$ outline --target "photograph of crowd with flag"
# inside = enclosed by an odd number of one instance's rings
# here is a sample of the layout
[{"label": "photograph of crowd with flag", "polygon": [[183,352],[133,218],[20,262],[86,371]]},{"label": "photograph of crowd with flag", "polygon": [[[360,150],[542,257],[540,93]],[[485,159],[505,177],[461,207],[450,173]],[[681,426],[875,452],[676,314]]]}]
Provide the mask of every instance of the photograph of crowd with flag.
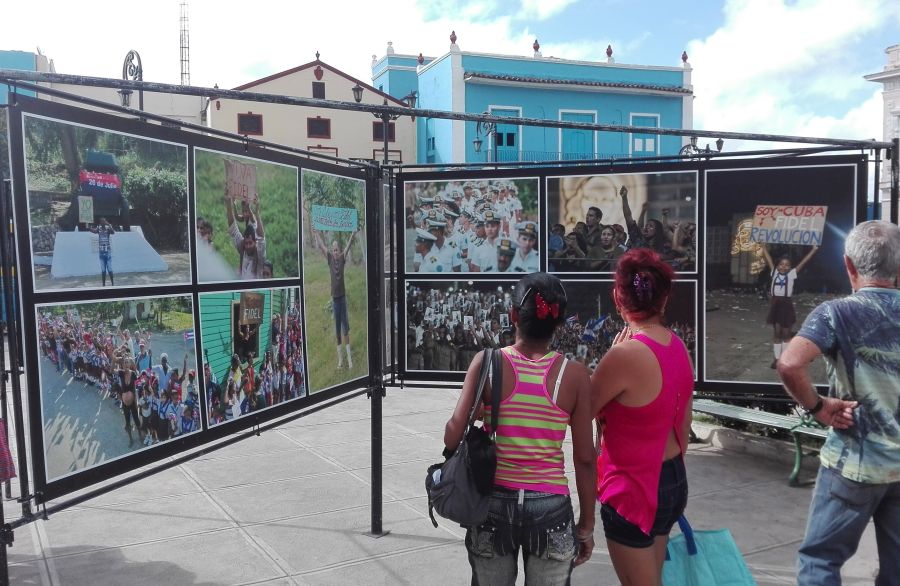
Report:
[{"label": "photograph of crowd with flag", "polygon": [[209,293],[199,295],[203,381],[206,394],[208,422],[211,426],[233,420],[307,395],[304,360],[300,288],[272,289]]},{"label": "photograph of crowd with flag", "polygon": [[[705,376],[706,380],[754,383],[778,383],[777,360],[810,311],[824,301],[848,294],[850,290],[843,263],[843,245],[846,235],[855,224],[859,175],[857,160],[844,157],[843,164],[815,164],[778,168],[711,170],[707,172],[706,189],[705,324]],[[817,359],[810,368],[814,384],[826,384],[825,362]]]},{"label": "photograph of crowd with flag", "polygon": [[365,182],[360,179],[303,169],[301,176],[301,195],[304,210],[302,227],[304,302],[308,338],[316,341],[308,347],[309,392],[313,393],[368,375],[368,311]]},{"label": "photograph of crowd with flag", "polygon": [[649,248],[654,250],[678,272],[696,272],[698,175],[695,171],[584,175],[547,178],[547,257],[549,272],[570,273],[614,272],[618,258],[630,248]]},{"label": "photograph of crowd with flag", "polygon": [[36,305],[35,310],[39,347],[38,368],[46,476],[51,481],[200,430],[200,389],[197,371],[192,297],[185,295],[135,298],[97,302]]},{"label": "photograph of crowd with flag", "polygon": [[35,291],[44,291],[110,287],[135,287],[191,283],[187,202],[187,146],[26,114],[22,118],[30,244]]},{"label": "photograph of crowd with flag", "polygon": [[413,181],[403,183],[405,231],[405,265],[407,273],[489,272],[526,273],[540,270],[542,249],[538,198],[539,178],[488,178],[445,181]]},{"label": "photograph of crowd with flag", "polygon": [[[464,372],[475,354],[486,348],[497,348],[513,344],[515,340],[515,329],[510,319],[515,281],[408,281],[405,296],[406,318],[406,371],[425,371]],[[554,336],[551,348],[593,369],[604,353],[611,347],[613,338],[624,326],[624,321],[616,312],[612,297],[612,281],[568,281],[563,281],[568,300],[566,319]],[[677,280],[666,309],[665,322],[684,342],[696,363],[696,282]]]},{"label": "photograph of crowd with flag", "polygon": [[297,213],[298,181],[296,167],[197,148],[195,149],[196,247],[198,278],[200,282],[294,278],[299,277],[298,217]]}]

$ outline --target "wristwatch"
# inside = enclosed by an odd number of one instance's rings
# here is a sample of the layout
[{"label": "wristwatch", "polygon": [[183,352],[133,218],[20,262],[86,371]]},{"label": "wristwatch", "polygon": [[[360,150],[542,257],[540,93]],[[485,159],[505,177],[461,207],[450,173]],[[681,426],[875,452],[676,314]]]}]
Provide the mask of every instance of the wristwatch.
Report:
[{"label": "wristwatch", "polygon": [[810,416],[813,416],[818,413],[822,409],[824,405],[824,401],[822,397],[818,395],[818,399],[815,405],[811,408],[804,408],[805,413]]}]

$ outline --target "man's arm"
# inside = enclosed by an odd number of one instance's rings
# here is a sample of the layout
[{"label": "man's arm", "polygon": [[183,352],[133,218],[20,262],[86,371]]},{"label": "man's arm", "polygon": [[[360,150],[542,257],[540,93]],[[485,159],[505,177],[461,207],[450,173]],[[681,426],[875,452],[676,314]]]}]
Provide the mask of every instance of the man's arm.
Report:
[{"label": "man's arm", "polygon": [[627,224],[634,224],[634,220],[628,201],[627,196],[628,192],[627,188],[623,185],[620,190],[620,195],[622,199],[622,204],[623,214]]},{"label": "man's arm", "polygon": [[227,225],[229,226],[234,223],[234,215],[233,202],[231,198],[229,198],[227,192],[226,193],[223,198],[225,205],[226,211]]},{"label": "man's arm", "polygon": [[346,257],[349,252],[350,249],[354,238],[358,230],[354,230],[348,239],[347,243],[343,252],[343,256]]},{"label": "man's arm", "polygon": [[323,255],[327,257],[328,252],[321,238],[320,232],[314,229],[313,231],[314,237],[316,244],[316,246],[320,251]]},{"label": "man's arm", "polygon": [[250,209],[250,212],[256,226],[255,230],[257,238],[265,238],[264,227],[261,218],[259,207],[259,199],[257,194],[253,205]]},{"label": "man's arm", "polygon": [[836,398],[820,396],[812,383],[808,368],[810,363],[822,354],[818,346],[808,339],[798,335],[793,338],[777,363],[777,370],[788,393],[806,410],[815,410],[820,400],[823,404],[814,415],[815,419],[825,426],[829,425],[837,429],[846,429],[854,424],[853,409],[859,404],[855,401],[847,401]]}]

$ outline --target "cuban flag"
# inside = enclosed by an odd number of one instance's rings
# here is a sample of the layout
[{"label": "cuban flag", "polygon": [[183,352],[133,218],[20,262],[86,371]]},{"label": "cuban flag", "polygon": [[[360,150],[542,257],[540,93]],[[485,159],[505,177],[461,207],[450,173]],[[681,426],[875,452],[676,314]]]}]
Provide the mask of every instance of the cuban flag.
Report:
[{"label": "cuban flag", "polygon": [[578,324],[579,320],[577,314],[574,314],[566,318],[566,324],[569,326],[574,326]]},{"label": "cuban flag", "polygon": [[590,343],[594,342],[599,335],[600,331],[608,316],[602,316],[597,318],[591,319],[586,323],[582,337],[582,341]]},{"label": "cuban flag", "polygon": [[183,335],[185,343],[186,342],[194,340],[195,335],[193,330],[188,330],[190,331],[185,331]]}]

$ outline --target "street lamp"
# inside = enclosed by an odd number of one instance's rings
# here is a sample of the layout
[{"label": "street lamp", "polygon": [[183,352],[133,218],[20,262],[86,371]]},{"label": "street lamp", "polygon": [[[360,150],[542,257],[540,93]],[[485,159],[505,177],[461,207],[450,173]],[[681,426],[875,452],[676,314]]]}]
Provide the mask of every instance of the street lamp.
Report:
[{"label": "street lamp", "polygon": [[[711,154],[713,152],[707,142],[705,149],[699,148],[697,144],[698,140],[698,136],[691,136],[689,144],[686,145],[680,149],[679,154],[685,156],[697,157],[698,156]],[[724,141],[722,138],[718,138],[715,142],[717,152],[721,152],[724,146]]]},{"label": "street lamp", "polygon": [[[143,81],[143,72],[141,59],[139,54],[134,50],[130,50],[127,54],[123,63],[122,72],[122,79],[125,80]],[[128,108],[130,105],[132,90],[124,88],[118,91],[122,106]],[[143,112],[143,90],[139,89],[139,109]]]},{"label": "street lamp", "polygon": [[[497,125],[493,122],[487,122],[479,120],[476,124],[476,137],[473,141],[474,152],[480,154],[483,142],[480,135],[484,134],[490,140],[491,150],[487,152],[488,162],[491,162],[491,153],[495,150],[496,144],[496,139]],[[490,115],[490,112],[483,112],[482,115]],[[490,139],[493,135],[493,140]]]},{"label": "street lamp", "polygon": [[[373,116],[377,119],[381,120],[382,124],[383,146],[383,164],[387,165],[389,161],[388,145],[389,139],[389,123],[399,118],[401,114],[379,113],[373,112]],[[417,94],[415,90],[411,90],[411,92],[403,98],[408,108],[415,108],[417,98]],[[361,102],[364,88],[357,82],[355,86],[351,89],[354,99],[357,103]],[[384,106],[388,105],[386,97],[383,101]],[[416,118],[412,116],[413,121]]]}]

